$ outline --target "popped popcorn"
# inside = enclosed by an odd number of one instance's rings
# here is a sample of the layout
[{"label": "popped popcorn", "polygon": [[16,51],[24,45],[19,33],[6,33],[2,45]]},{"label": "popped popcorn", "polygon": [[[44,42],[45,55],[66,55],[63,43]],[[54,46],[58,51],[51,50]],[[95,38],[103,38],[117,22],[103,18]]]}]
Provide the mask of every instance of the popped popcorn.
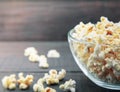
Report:
[{"label": "popped popcorn", "polygon": [[40,84],[41,83],[37,84],[37,83],[33,85],[33,88],[34,92],[45,92],[45,89],[43,84],[42,83]]},{"label": "popped popcorn", "polygon": [[49,50],[47,54],[47,57],[52,58],[59,58],[60,56],[60,54],[57,50],[53,49],[51,50]]},{"label": "popped popcorn", "polygon": [[37,54],[32,53],[31,55],[30,53],[29,60],[29,61],[34,62],[38,62],[40,58],[41,57]]},{"label": "popped popcorn", "polygon": [[48,68],[49,66],[48,61],[47,63],[47,59],[45,55],[40,55],[39,57],[37,50],[33,47],[27,47],[29,48],[25,49],[24,55],[26,56],[30,56],[28,57],[29,61],[34,62],[39,62],[39,65],[38,66],[42,68]]},{"label": "popped popcorn", "polygon": [[43,78],[40,78],[37,82],[37,83],[33,85],[33,88],[34,92],[56,92],[56,90],[49,87],[44,88],[43,82],[44,83],[45,82]]},{"label": "popped popcorn", "polygon": [[50,75],[46,73],[44,77],[46,84],[50,85],[54,84],[58,84],[59,82],[59,78],[58,80],[57,75],[53,74]]},{"label": "popped popcorn", "polygon": [[65,69],[61,69],[61,72],[60,70],[57,76],[58,79],[61,80],[66,76],[66,70]]},{"label": "popped popcorn", "polygon": [[120,72],[120,22],[116,23],[113,22],[108,20],[106,17],[101,17],[99,22],[98,22],[95,24],[89,23],[85,24],[82,22],[76,26],[75,26],[73,34],[72,32],[72,37],[80,41],[78,42],[74,42],[76,41],[71,42],[71,48],[72,46],[75,53],[75,54],[86,67],[87,70],[96,77],[97,77],[103,81],[114,83],[120,83],[120,75],[118,75],[118,72]]},{"label": "popped popcorn", "polygon": [[53,84],[58,84],[60,80],[62,80],[65,76],[66,74],[66,70],[62,69],[61,72],[60,70],[58,74],[57,71],[55,69],[51,69],[49,72],[49,74],[47,73],[45,73],[44,77],[46,84],[50,85]]},{"label": "popped popcorn", "polygon": [[56,90],[52,88],[48,87],[46,87],[45,90],[45,92],[56,92]]},{"label": "popped popcorn", "polygon": [[3,87],[7,89],[11,89],[11,90],[16,88],[16,75],[14,74],[10,74],[12,75],[6,76],[2,79],[2,83]]},{"label": "popped popcorn", "polygon": [[41,55],[39,58],[39,67],[44,68],[48,68],[49,66],[49,65],[47,61],[47,59],[45,55]]},{"label": "popped popcorn", "polygon": [[71,79],[70,80],[65,82],[65,83],[60,85],[59,88],[63,90],[63,91],[67,91],[74,92],[76,91],[75,86],[76,88],[76,81]]},{"label": "popped popcorn", "polygon": [[33,80],[34,76],[33,78],[33,75],[26,75],[26,77],[24,77],[23,73],[19,73],[18,76],[19,79],[17,81],[19,85],[19,89],[26,89],[32,84]]},{"label": "popped popcorn", "polygon": [[36,49],[33,47],[29,47],[25,49],[24,54],[26,56],[28,56],[32,54],[37,54],[38,53]]}]

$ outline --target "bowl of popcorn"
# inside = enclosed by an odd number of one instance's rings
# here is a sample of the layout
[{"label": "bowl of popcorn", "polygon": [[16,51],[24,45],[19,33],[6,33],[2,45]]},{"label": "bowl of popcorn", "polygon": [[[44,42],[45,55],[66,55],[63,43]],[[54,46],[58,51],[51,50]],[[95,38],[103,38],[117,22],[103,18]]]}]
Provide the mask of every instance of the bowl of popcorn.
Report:
[{"label": "bowl of popcorn", "polygon": [[111,21],[109,21],[107,17],[103,17],[103,15],[98,22],[94,24],[90,22],[85,24],[82,22],[81,22],[68,32],[68,40],[70,48],[71,51],[76,63],[82,71],[91,81],[99,86],[110,89],[119,90],[120,90],[120,22],[115,23]]}]

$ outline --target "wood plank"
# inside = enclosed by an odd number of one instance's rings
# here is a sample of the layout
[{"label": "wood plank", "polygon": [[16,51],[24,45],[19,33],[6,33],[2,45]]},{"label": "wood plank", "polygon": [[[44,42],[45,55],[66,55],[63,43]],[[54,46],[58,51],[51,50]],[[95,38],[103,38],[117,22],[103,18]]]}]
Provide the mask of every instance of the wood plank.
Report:
[{"label": "wood plank", "polygon": [[55,41],[66,40],[67,38],[67,32],[71,29],[77,24],[81,21],[85,22],[89,22],[90,21],[96,23],[94,22],[98,21],[100,16],[104,16],[108,17],[111,21],[115,21],[116,22],[120,20],[120,11],[119,13],[120,5],[120,1],[112,0],[109,2],[106,0],[101,0],[103,1],[97,0],[89,0],[91,1],[85,0],[74,0],[64,0],[60,1],[50,0],[39,0],[41,1],[24,0],[20,1],[14,0],[2,1],[0,3],[0,40],[3,41],[37,41],[42,40],[46,41],[50,40]]}]

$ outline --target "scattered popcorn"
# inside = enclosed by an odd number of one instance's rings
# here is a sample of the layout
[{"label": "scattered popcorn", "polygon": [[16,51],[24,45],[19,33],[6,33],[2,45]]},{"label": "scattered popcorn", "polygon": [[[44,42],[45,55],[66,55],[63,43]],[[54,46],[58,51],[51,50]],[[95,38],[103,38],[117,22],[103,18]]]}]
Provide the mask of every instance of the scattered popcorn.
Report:
[{"label": "scattered popcorn", "polygon": [[49,50],[47,56],[47,57],[52,58],[59,58],[60,57],[60,53],[56,50],[52,49],[54,50]]},{"label": "scattered popcorn", "polygon": [[76,81],[71,79],[70,80],[65,82],[65,83],[60,85],[59,88],[63,90],[64,91],[66,91],[75,92],[76,90],[75,91]]},{"label": "scattered popcorn", "polygon": [[7,89],[11,89],[11,90],[16,88],[16,75],[14,74],[9,75],[11,76],[6,76],[2,79],[2,83],[3,87]]},{"label": "scattered popcorn", "polygon": [[38,53],[36,49],[33,47],[29,47],[25,49],[24,54],[26,56],[28,56],[32,54],[37,54]]},{"label": "scattered popcorn", "polygon": [[23,73],[19,73],[18,75],[19,79],[17,81],[19,85],[19,89],[26,89],[32,84],[33,80],[33,75],[28,75],[25,77],[24,78]]},{"label": "scattered popcorn", "polygon": [[48,68],[49,66],[48,61],[47,63],[47,59],[45,55],[41,55],[39,59],[39,67],[44,68]]},{"label": "scattered popcorn", "polygon": [[71,41],[71,48],[72,46],[75,53],[75,54],[80,60],[78,61],[82,61],[82,63],[86,66],[88,71],[93,74],[93,76],[97,77],[103,81],[109,82],[112,83],[120,83],[120,75],[118,75],[118,72],[120,72],[120,22],[116,23],[113,22],[108,20],[106,17],[101,17],[99,22],[98,22],[95,24],[89,23],[85,24],[82,22],[79,23],[81,24],[76,25],[72,34],[72,37],[78,40],[80,40],[79,42]]}]

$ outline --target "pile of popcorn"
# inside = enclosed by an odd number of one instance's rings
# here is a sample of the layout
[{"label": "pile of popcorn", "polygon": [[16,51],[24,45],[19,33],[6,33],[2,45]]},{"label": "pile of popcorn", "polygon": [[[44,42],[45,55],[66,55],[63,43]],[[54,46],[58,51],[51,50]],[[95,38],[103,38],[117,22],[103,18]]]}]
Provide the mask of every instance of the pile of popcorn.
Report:
[{"label": "pile of popcorn", "polygon": [[109,83],[120,83],[120,22],[116,23],[113,22],[108,20],[106,17],[101,17],[99,22],[95,23],[97,24],[89,23],[85,24],[82,22],[74,27],[74,32],[72,33],[72,37],[78,40],[80,40],[79,42],[75,41],[77,42],[73,41],[72,44],[73,48],[76,55],[82,62],[86,67],[89,72],[96,76],[103,81],[105,81]]}]

